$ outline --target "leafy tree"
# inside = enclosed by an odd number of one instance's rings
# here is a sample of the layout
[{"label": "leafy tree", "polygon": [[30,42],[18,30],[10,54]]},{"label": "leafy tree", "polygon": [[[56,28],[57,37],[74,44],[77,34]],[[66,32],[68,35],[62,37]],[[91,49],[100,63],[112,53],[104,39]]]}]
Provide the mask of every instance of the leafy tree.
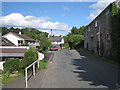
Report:
[{"label": "leafy tree", "polygon": [[71,30],[71,34],[77,34],[84,35],[84,30],[86,27],[87,26],[83,26],[79,28],[73,27]]},{"label": "leafy tree", "polygon": [[52,44],[50,40],[49,42],[46,38],[41,38],[40,42],[41,40],[40,45],[39,49],[40,48],[43,52],[44,51],[48,50],[48,46],[49,48]]},{"label": "leafy tree", "polygon": [[75,27],[73,27],[71,31],[72,34],[79,34],[79,29]]},{"label": "leafy tree", "polygon": [[82,35],[76,35],[72,34],[72,35],[67,36],[65,40],[66,40],[66,41],[69,45],[71,49],[75,49],[80,48],[80,43],[84,40],[84,36]]},{"label": "leafy tree", "polygon": [[112,5],[111,15],[113,16],[117,14],[118,14],[118,8],[116,4],[115,3],[113,4]]},{"label": "leafy tree", "polygon": [[65,43],[64,46],[68,47],[68,44],[71,49],[76,49],[82,47],[83,47],[84,43],[83,40],[84,42],[84,30],[86,27],[87,26],[83,26],[79,28],[79,29],[75,27],[74,26],[71,30],[71,33],[70,33],[66,36],[64,38]]}]

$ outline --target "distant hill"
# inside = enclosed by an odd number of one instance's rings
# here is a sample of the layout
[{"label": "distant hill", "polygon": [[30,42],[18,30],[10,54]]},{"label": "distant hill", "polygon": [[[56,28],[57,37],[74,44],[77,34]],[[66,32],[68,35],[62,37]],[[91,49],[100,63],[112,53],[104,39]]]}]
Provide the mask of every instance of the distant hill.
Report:
[{"label": "distant hill", "polygon": [[48,37],[48,33],[40,31],[34,28],[22,28],[24,29],[14,28],[12,27],[8,29],[9,28],[3,27],[2,28],[2,35],[7,34],[9,32],[13,32],[17,33],[21,32],[23,34],[36,40],[40,40],[44,38],[44,39]]}]

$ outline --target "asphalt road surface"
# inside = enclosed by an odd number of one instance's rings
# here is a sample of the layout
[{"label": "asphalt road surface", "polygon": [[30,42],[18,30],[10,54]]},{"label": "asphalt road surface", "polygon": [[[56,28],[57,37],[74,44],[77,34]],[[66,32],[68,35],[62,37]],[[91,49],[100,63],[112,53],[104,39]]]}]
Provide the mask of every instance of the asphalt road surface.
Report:
[{"label": "asphalt road surface", "polygon": [[[45,71],[44,69],[37,72],[35,77],[31,77],[29,81],[28,82],[28,88],[98,88],[105,88],[108,90],[108,88],[117,90],[116,89],[118,86],[118,77],[120,74],[117,74],[120,72],[118,69],[118,65],[115,63],[110,61],[110,60],[102,58],[98,56],[85,52],[82,50],[77,51],[75,50],[61,50],[59,51],[54,51],[54,56],[48,65],[48,67]],[[17,79],[12,82],[8,84],[3,86],[3,88],[25,88],[25,81],[24,77]],[[51,55],[49,51],[46,55],[44,56],[49,59]],[[45,60],[49,61],[47,59]]]},{"label": "asphalt road surface", "polygon": [[116,89],[118,82],[118,65],[115,63],[109,62],[109,60],[107,60],[98,56],[93,55],[85,52],[84,51],[68,50],[61,50],[63,51],[58,51],[54,52],[54,56],[52,61],[49,65],[45,75],[42,80],[40,85],[39,85],[35,88],[105,88]]}]

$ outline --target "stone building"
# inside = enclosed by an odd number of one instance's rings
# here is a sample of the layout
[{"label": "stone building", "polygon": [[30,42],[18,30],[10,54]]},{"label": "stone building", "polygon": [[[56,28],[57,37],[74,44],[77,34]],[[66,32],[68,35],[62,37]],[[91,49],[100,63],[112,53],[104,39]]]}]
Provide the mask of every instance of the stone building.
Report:
[{"label": "stone building", "polygon": [[118,7],[120,6],[120,2],[114,2],[110,4],[94,19],[94,20],[88,25],[84,31],[84,48],[88,49],[88,50],[92,51],[97,54],[105,56],[108,56],[106,57],[110,56],[110,49],[112,45],[111,34],[110,34],[112,29],[111,24],[110,13],[112,6],[113,3],[116,3]]}]

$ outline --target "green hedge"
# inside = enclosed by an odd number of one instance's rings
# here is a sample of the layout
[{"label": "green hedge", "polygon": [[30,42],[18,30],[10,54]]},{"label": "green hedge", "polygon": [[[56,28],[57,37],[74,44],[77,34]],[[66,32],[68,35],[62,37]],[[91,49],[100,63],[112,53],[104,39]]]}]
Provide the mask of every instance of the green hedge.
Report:
[{"label": "green hedge", "polygon": [[16,58],[15,59],[11,59],[6,61],[3,65],[4,69],[4,73],[10,73],[14,71],[19,71],[20,69],[20,59]]}]

